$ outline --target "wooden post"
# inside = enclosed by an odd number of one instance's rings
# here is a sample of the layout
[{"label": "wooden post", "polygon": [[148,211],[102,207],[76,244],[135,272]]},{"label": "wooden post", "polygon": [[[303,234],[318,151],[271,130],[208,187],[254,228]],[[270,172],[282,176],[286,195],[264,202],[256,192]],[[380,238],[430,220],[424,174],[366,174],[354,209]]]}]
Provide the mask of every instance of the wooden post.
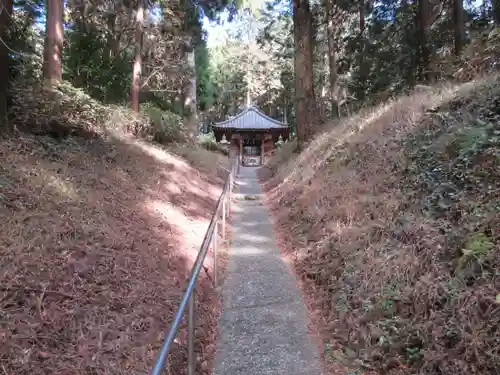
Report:
[{"label": "wooden post", "polygon": [[243,141],[240,137],[239,143],[240,141],[239,147],[240,145],[240,151],[239,149],[240,157],[240,162],[242,165],[243,161]]},{"label": "wooden post", "polygon": [[228,196],[227,201],[227,218],[229,219],[231,213],[232,199],[232,193],[234,185],[234,175],[232,179],[231,189]]},{"label": "wooden post", "polygon": [[265,164],[264,163],[264,147],[265,139],[263,139],[261,143],[261,165]]}]

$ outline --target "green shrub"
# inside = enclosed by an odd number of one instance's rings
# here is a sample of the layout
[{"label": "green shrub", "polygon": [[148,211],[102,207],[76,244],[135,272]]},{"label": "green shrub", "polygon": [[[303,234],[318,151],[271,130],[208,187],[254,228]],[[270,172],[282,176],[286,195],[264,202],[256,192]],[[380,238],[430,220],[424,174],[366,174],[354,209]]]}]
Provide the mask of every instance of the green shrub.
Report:
[{"label": "green shrub", "polygon": [[494,244],[489,237],[488,237],[483,233],[475,233],[468,239],[463,249],[461,249],[462,255],[459,260],[458,268],[464,268],[471,260],[482,261],[482,260],[494,246]]},{"label": "green shrub", "polygon": [[106,132],[113,130],[131,133],[138,135],[146,135],[151,132],[148,119],[133,112],[129,108],[116,105],[104,105],[91,97],[84,91],[73,86],[65,80],[53,88],[44,87],[38,79],[20,80],[13,81],[11,91],[12,105],[9,111],[9,117],[12,123],[20,130],[26,130],[35,134],[48,134],[63,137],[68,135],[88,137],[94,134]]},{"label": "green shrub", "polygon": [[203,148],[210,151],[219,152],[225,155],[229,154],[228,148],[218,143],[217,142],[213,133],[209,133],[207,134],[200,134],[198,137],[198,144]]},{"label": "green shrub", "polygon": [[164,111],[149,102],[141,105],[141,110],[146,116],[150,118],[152,137],[153,135],[153,140],[159,143],[168,143],[176,141],[181,141],[185,139],[185,130],[182,117],[177,114],[168,111]]},{"label": "green shrub", "polygon": [[198,137],[198,144],[204,148],[208,150],[213,151],[217,150],[218,145],[214,136],[212,132],[207,134],[200,134]]}]

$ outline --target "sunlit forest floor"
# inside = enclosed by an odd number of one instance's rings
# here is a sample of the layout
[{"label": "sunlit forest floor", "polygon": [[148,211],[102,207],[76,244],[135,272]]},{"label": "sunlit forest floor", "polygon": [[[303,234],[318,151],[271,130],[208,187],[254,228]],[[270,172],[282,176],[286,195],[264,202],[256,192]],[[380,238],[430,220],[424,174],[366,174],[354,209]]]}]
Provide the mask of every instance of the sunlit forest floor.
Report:
[{"label": "sunlit forest floor", "polygon": [[268,164],[265,186],[283,252],[293,263],[314,322],[321,335],[324,362],[334,370],[340,364],[350,369],[352,374],[375,372],[389,374],[463,375],[500,373],[500,337],[497,331],[500,324],[500,171],[500,81],[497,75],[465,84],[428,88],[330,124],[299,154],[294,152],[295,143],[287,143]]},{"label": "sunlit forest floor", "polygon": [[[192,264],[216,204],[227,169],[227,158],[198,148],[182,147],[163,148],[130,136],[120,135],[85,139],[73,137],[59,139],[20,133],[15,136],[0,139],[0,370],[5,374],[144,374],[148,373],[180,300]],[[201,328],[197,332],[198,373],[208,373],[213,352],[219,304],[218,297],[212,290],[209,266],[201,275],[197,295],[197,323]],[[174,346],[166,373],[181,374],[185,367],[186,331],[184,325]]]}]

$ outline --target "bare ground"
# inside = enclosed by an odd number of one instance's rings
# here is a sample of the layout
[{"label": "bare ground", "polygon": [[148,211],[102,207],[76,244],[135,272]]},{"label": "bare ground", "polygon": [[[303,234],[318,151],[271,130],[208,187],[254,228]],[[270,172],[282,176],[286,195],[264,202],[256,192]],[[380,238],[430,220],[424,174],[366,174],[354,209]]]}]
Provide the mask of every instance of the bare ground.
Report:
[{"label": "bare ground", "polygon": [[[22,135],[0,139],[0,371],[5,374],[144,374],[149,372],[184,289],[187,277],[221,190],[226,159],[200,149],[178,148],[170,151],[130,137],[112,137],[84,140],[71,137],[57,141],[49,137]],[[219,300],[211,285],[211,263],[209,259],[197,290],[197,336],[196,349],[199,360],[198,373],[210,373],[218,318]],[[186,329],[183,325],[173,350],[166,374],[181,374],[185,372]]]}]

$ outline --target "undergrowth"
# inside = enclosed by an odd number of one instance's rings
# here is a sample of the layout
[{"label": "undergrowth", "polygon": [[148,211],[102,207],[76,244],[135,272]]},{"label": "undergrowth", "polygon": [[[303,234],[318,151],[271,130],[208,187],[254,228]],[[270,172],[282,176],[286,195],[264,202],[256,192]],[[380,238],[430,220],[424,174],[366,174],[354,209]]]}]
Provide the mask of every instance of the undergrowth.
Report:
[{"label": "undergrowth", "polygon": [[203,148],[209,151],[213,151],[218,152],[222,154],[227,155],[229,154],[229,148],[217,142],[213,133],[208,133],[210,134],[203,134],[199,135],[198,140],[198,144]]},{"label": "undergrowth", "polygon": [[[63,82],[56,90],[47,90],[35,84],[15,89],[11,117],[16,129],[9,134],[0,135],[0,318],[0,373],[22,375],[53,374],[144,374],[149,372],[184,291],[186,281],[212,214],[228,169],[227,158],[192,145],[178,143],[162,146],[151,142],[156,133],[153,115],[136,115],[124,107],[103,105]],[[204,328],[196,330],[197,373],[209,374],[217,332],[219,300],[212,286],[210,266],[200,276],[196,294],[197,324]],[[187,331],[183,323],[168,359],[166,373],[186,373]],[[182,140],[170,132],[164,141]]]},{"label": "undergrowth", "polygon": [[118,105],[104,104],[94,99],[81,89],[76,88],[64,80],[55,87],[48,87],[42,84],[39,80],[33,79],[13,83],[11,91],[12,103],[9,113],[9,119],[16,129],[38,135],[48,135],[58,139],[70,136],[82,137],[88,139],[113,133],[131,134],[148,140],[152,140],[162,144],[187,141],[186,131],[181,117],[177,114],[162,110],[148,102],[141,104],[141,114],[134,113],[130,108]]},{"label": "undergrowth", "polygon": [[268,165],[274,176],[265,183],[285,253],[292,258],[312,311],[320,316],[319,325],[324,341],[324,359],[333,365],[342,364],[358,372],[371,371],[389,374],[462,375],[500,373],[500,339],[497,331],[500,324],[500,280],[498,272],[500,264],[500,85],[499,76],[491,76],[466,84],[437,88],[398,99],[344,120],[316,138],[300,155],[286,148]]}]

